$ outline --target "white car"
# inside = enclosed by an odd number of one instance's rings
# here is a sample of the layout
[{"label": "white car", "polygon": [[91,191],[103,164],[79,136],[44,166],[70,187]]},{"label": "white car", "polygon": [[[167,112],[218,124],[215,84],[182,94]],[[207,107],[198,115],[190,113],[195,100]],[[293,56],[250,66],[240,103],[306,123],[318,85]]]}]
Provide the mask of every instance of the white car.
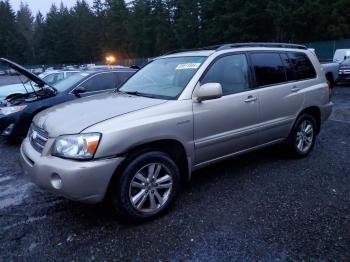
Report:
[{"label": "white car", "polygon": [[350,49],[337,49],[334,54],[333,61],[336,62],[340,63],[347,59],[348,58],[350,58]]},{"label": "white car", "polygon": [[[10,95],[21,94],[28,92],[26,91],[30,92],[34,89],[37,90],[38,88],[36,84],[34,82],[30,81],[26,81],[24,84],[20,83],[2,86],[0,86],[0,101],[4,100],[4,99]],[[67,71],[53,70],[51,71],[47,71],[39,75],[40,79],[41,78],[47,83],[51,85],[72,75],[81,72],[79,71]]]}]

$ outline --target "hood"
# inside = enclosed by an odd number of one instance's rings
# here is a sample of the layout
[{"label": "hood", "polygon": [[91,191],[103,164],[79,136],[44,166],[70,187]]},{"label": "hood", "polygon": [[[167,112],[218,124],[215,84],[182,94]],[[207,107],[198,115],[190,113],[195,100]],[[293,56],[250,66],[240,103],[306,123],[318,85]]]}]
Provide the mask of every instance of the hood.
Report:
[{"label": "hood", "polygon": [[125,114],[164,103],[167,101],[165,100],[155,99],[136,96],[132,96],[112,92],[104,94],[78,99],[52,107],[36,115],[33,121],[39,127],[47,131],[50,137],[55,137],[66,134],[76,134],[93,125],[106,120]]},{"label": "hood", "polygon": [[29,79],[36,83],[39,87],[43,87],[48,84],[43,80],[39,77],[32,73],[28,70],[12,61],[4,58],[0,58],[0,62],[8,66],[14,70],[25,76]]}]

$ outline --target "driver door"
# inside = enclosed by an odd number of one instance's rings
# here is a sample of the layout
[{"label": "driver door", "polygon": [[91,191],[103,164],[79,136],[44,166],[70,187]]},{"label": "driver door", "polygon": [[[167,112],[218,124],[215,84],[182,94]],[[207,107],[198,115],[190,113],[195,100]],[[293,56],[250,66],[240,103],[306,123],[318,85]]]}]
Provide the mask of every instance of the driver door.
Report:
[{"label": "driver door", "polygon": [[205,163],[252,147],[256,145],[258,136],[257,130],[258,118],[258,101],[257,92],[251,88],[251,77],[246,55],[236,53],[221,57],[214,62],[202,78],[199,84],[212,83],[218,83],[222,84],[223,94],[222,98],[193,103],[194,123],[195,157],[195,161],[197,165]]}]

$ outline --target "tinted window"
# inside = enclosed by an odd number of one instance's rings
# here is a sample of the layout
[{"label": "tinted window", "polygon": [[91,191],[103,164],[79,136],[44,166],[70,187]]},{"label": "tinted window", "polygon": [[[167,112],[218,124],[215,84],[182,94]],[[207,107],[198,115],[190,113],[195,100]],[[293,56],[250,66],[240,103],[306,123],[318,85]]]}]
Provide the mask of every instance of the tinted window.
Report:
[{"label": "tinted window", "polygon": [[115,74],[113,73],[103,73],[94,76],[82,84],[82,85],[86,90],[86,92],[100,91],[103,90],[112,89],[117,87],[117,78]]},{"label": "tinted window", "polygon": [[296,73],[296,76],[297,80],[307,79],[314,78],[316,77],[316,73],[314,68],[311,62],[305,53],[295,53],[289,52],[291,53],[288,53],[289,58],[293,66]]},{"label": "tinted window", "polygon": [[118,72],[117,74],[119,81],[119,85],[121,85],[129,79],[134,73],[135,72]]},{"label": "tinted window", "polygon": [[231,94],[243,91],[249,89],[249,72],[246,57],[244,54],[237,54],[223,57],[216,61],[210,68],[202,80],[200,84],[211,83],[220,83],[222,86],[224,95]]},{"label": "tinted window", "polygon": [[292,81],[297,80],[295,72],[293,66],[286,53],[281,53],[280,55],[284,65],[286,74],[287,75],[287,79],[288,81]]},{"label": "tinted window", "polygon": [[252,53],[251,56],[252,63],[254,67],[255,74],[257,86],[263,86],[281,83],[286,81],[286,76],[281,58],[279,54],[275,53]]},{"label": "tinted window", "polygon": [[70,77],[58,82],[53,85],[58,91],[64,91],[75,86],[76,85],[85,78],[87,78],[89,75],[89,73],[78,73],[80,74],[76,74]]}]

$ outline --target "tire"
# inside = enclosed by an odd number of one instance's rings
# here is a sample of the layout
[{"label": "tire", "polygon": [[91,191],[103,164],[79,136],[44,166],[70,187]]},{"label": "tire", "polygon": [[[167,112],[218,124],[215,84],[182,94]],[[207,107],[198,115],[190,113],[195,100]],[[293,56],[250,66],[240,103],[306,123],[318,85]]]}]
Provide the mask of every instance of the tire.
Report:
[{"label": "tire", "polygon": [[[289,150],[293,157],[298,158],[304,158],[313,150],[315,143],[317,135],[316,122],[315,118],[311,114],[304,113],[298,117],[292,130],[288,138],[287,143]],[[311,132],[310,130],[311,127]]]},{"label": "tire", "polygon": [[[148,151],[135,156],[127,161],[122,171],[116,174],[117,178],[112,181],[111,190],[109,194],[112,206],[120,218],[125,221],[143,222],[154,219],[164,213],[177,196],[180,188],[180,174],[179,169],[174,161],[165,153],[158,151]],[[156,179],[152,179],[155,175]]]},{"label": "tire", "polygon": [[334,82],[334,78],[332,74],[333,73],[327,73],[326,75],[326,79],[331,89],[333,89],[335,81]]}]

